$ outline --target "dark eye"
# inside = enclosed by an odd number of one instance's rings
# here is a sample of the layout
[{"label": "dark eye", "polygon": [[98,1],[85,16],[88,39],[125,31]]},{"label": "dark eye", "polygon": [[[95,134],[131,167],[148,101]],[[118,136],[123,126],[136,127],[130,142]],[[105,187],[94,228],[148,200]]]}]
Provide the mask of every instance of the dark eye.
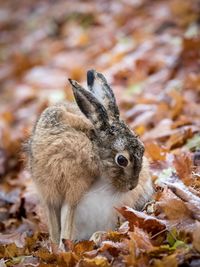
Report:
[{"label": "dark eye", "polygon": [[125,156],[121,155],[117,155],[115,159],[116,163],[120,166],[122,167],[126,167],[128,164],[128,160]]},{"label": "dark eye", "polygon": [[114,134],[115,130],[115,126],[112,125],[110,128],[110,133],[113,134]]}]

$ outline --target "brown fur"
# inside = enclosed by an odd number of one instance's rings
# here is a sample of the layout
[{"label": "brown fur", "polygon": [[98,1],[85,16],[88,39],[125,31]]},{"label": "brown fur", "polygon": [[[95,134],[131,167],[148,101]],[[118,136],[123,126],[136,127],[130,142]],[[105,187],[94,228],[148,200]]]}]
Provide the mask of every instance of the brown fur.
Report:
[{"label": "brown fur", "polygon": [[92,128],[91,124],[78,110],[72,109],[68,109],[64,103],[59,105],[47,108],[42,114],[35,127],[34,132],[30,141],[30,166],[33,179],[47,214],[48,222],[51,236],[53,241],[58,243],[60,238],[61,223],[60,220],[61,215],[60,213],[63,203],[67,202],[72,207],[76,205],[81,197],[88,189],[99,174],[98,158],[95,153],[92,143],[87,136]]}]

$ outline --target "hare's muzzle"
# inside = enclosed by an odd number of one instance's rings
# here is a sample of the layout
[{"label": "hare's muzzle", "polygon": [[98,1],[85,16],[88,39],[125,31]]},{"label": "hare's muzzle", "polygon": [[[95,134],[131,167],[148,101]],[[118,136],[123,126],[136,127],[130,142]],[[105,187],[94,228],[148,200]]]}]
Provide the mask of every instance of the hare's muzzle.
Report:
[{"label": "hare's muzzle", "polygon": [[133,185],[129,185],[128,189],[131,190],[133,190],[135,187]]},{"label": "hare's muzzle", "polygon": [[132,190],[138,185],[139,175],[138,177],[134,177],[127,187],[129,189],[127,190]]}]

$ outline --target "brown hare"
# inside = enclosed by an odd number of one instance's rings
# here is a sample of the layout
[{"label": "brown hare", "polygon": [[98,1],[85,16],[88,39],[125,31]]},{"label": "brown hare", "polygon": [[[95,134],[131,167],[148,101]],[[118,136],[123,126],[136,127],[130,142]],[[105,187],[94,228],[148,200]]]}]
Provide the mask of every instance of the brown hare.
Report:
[{"label": "brown hare", "polygon": [[76,240],[87,239],[97,230],[105,231],[115,227],[118,215],[114,207],[125,205],[137,208],[143,206],[151,197],[153,190],[149,172],[147,159],[143,156],[144,146],[140,140],[120,118],[119,110],[112,90],[103,75],[91,69],[87,74],[88,91],[75,81],[69,79],[77,105],[67,104],[60,104],[49,107],[43,112],[35,126],[28,145],[30,170],[42,203],[46,212],[51,240],[56,243],[62,242],[62,238]]}]

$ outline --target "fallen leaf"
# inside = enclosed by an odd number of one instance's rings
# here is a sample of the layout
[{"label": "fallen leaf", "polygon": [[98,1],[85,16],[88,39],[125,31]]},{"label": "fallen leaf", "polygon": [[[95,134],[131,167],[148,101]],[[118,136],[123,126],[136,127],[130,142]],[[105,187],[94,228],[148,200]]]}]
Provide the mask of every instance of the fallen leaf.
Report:
[{"label": "fallen leaf", "polygon": [[79,266],[82,267],[100,267],[98,266],[105,267],[109,267],[111,266],[108,262],[106,258],[101,256],[97,256],[96,258],[92,259],[83,259],[79,262]]},{"label": "fallen leaf", "polygon": [[186,153],[179,155],[175,155],[174,158],[174,163],[173,161],[177,174],[179,177],[185,184],[189,185],[191,182],[192,175],[191,177],[192,169],[192,159],[190,154],[189,153],[187,155]]},{"label": "fallen leaf", "polygon": [[136,257],[140,256],[137,254],[143,253],[147,253],[147,254],[151,252],[156,249],[152,244],[151,241],[150,236],[142,229],[136,226],[134,227],[134,232],[129,232],[129,235],[131,239],[134,243],[135,250],[136,256]]},{"label": "fallen leaf", "polygon": [[154,234],[164,230],[166,227],[165,222],[158,219],[156,217],[150,216],[142,212],[137,211],[129,207],[123,207],[116,210],[129,222],[130,231],[133,231],[135,226],[138,227],[142,228],[142,229],[147,231],[148,233],[152,233],[154,236]]},{"label": "fallen leaf", "polygon": [[182,130],[175,132],[177,133],[172,134],[166,143],[167,148],[170,150],[181,146],[185,144],[187,140],[193,136],[192,130],[189,127],[188,129],[181,131]]},{"label": "fallen leaf", "polygon": [[191,218],[194,219],[200,220],[200,197],[199,197],[190,191],[184,184],[180,182],[175,182],[177,183],[167,183],[168,187],[172,190],[175,195],[179,197],[183,202],[184,200],[184,204],[188,209],[188,210],[191,214],[192,215]]},{"label": "fallen leaf", "polygon": [[74,245],[73,250],[73,251],[76,255],[81,256],[83,254],[85,253],[83,252],[88,252],[94,249],[95,243],[93,241],[89,241],[85,240],[85,241],[78,242],[78,243]]},{"label": "fallen leaf", "polygon": [[158,213],[160,218],[170,220],[175,220],[182,221],[187,218],[191,218],[192,213],[191,212],[187,207],[183,201],[174,194],[171,190],[166,187],[167,188],[164,188],[163,192],[159,193],[159,195],[157,195],[156,202],[155,212],[157,215]]},{"label": "fallen leaf", "polygon": [[146,142],[145,146],[145,150],[150,158],[155,161],[160,160],[165,160],[166,158],[166,154],[168,150],[157,143],[155,142]]},{"label": "fallen leaf", "polygon": [[178,267],[178,262],[176,258],[176,255],[172,254],[174,255],[165,256],[162,260],[154,260],[152,266],[157,267]]},{"label": "fallen leaf", "polygon": [[16,246],[20,248],[23,248],[25,244],[25,239],[27,235],[27,233],[25,232],[21,233],[16,232],[9,234],[0,234],[0,244],[4,244],[5,245],[15,243]]},{"label": "fallen leaf", "polygon": [[41,258],[39,259],[47,263],[51,263],[50,264],[55,262],[56,260],[56,255],[49,252],[49,250],[45,248],[39,248],[34,254],[34,256]]}]

